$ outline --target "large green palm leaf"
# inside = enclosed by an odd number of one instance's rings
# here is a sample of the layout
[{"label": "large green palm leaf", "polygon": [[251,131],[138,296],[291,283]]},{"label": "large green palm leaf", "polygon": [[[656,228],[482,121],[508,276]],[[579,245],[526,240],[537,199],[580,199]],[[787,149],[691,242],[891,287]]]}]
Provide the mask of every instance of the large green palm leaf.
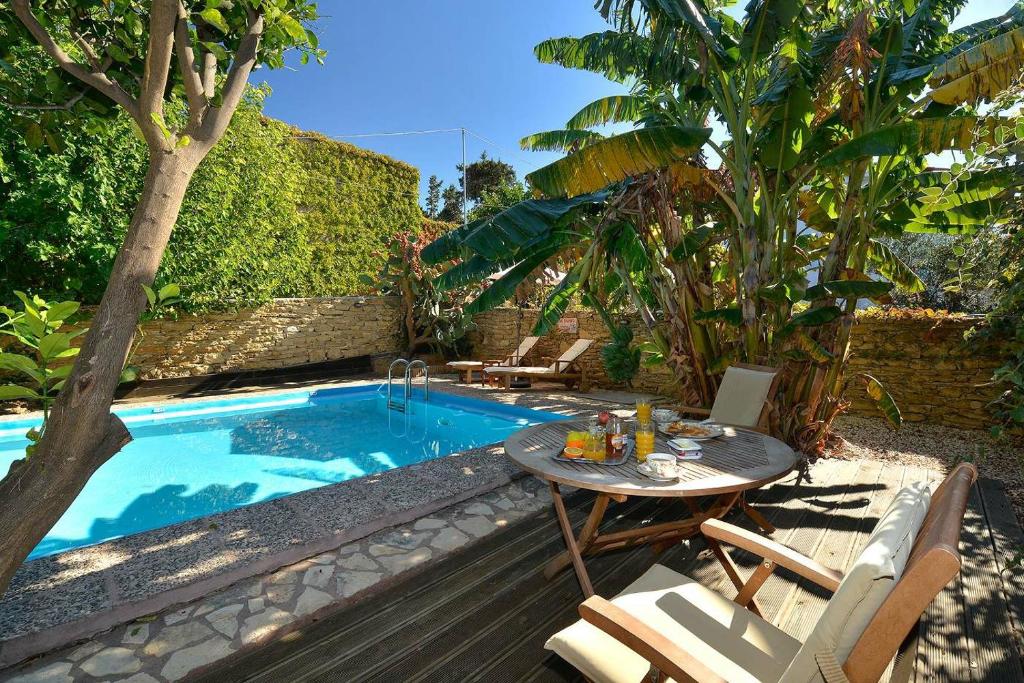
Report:
[{"label": "large green palm leaf", "polygon": [[971,116],[955,116],[912,120],[880,128],[857,137],[837,147],[818,160],[821,167],[837,166],[854,160],[872,157],[906,155],[921,156],[953,149],[962,150],[973,146],[980,136],[985,137],[988,129],[997,122],[993,119],[981,119]]},{"label": "large green palm leaf", "polygon": [[565,126],[569,129],[586,129],[611,123],[636,122],[650,113],[651,107],[647,98],[636,95],[615,95],[598,99],[585,106],[570,119]]},{"label": "large green palm leaf", "polygon": [[582,147],[605,138],[603,135],[595,131],[562,129],[540,132],[525,137],[520,140],[521,149],[535,151],[552,151],[573,152]]},{"label": "large green palm leaf", "polygon": [[710,129],[663,126],[642,129],[622,134],[596,142],[577,152],[527,175],[527,179],[533,187],[549,197],[574,197],[599,190],[617,182],[662,168],[691,157],[710,137]]}]

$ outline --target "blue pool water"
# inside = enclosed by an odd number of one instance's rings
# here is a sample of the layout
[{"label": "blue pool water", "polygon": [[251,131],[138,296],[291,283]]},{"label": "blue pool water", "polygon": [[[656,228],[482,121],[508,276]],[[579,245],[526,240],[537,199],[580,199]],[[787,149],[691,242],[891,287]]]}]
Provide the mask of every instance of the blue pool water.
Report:
[{"label": "blue pool water", "polygon": [[[407,465],[503,440],[509,434],[528,425],[561,418],[553,414],[434,392],[426,403],[416,391],[408,416],[389,409],[378,385],[316,391],[267,394],[222,400],[187,401],[116,410],[135,439],[98,470],[70,508],[30,555],[31,559]],[[25,434],[32,421],[0,421],[0,474],[6,473],[10,463],[24,455]]]}]

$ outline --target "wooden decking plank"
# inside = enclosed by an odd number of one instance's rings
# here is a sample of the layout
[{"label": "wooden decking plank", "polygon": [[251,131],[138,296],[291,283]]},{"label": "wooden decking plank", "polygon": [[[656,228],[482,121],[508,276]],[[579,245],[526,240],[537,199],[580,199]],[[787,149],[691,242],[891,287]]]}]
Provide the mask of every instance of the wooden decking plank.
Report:
[{"label": "wooden decking plank", "polygon": [[[250,672],[255,672],[253,680],[276,681],[283,671],[289,676],[299,676],[305,670],[316,666],[317,659],[325,651],[336,655],[339,649],[355,646],[364,639],[372,638],[382,629],[392,630],[400,620],[414,618],[433,609],[439,600],[435,588],[452,582],[465,589],[487,577],[476,576],[481,565],[489,563],[499,570],[511,562],[521,560],[561,537],[553,516],[545,512],[526,519],[515,526],[516,532],[504,531],[481,541],[471,552],[457,553],[412,579],[403,582],[401,591],[390,589],[381,594],[359,601],[336,615],[332,615],[305,629],[300,639],[287,644],[277,642],[233,660],[223,671],[217,671],[210,679],[219,682],[241,680]],[[591,497],[584,494],[571,501],[569,512],[574,519],[583,520]],[[451,599],[455,591],[447,590],[441,592],[442,599]]]},{"label": "wooden decking plank", "polygon": [[[902,482],[903,468],[885,467],[878,460],[864,463],[857,474],[857,480],[842,500],[843,514],[830,514],[830,522],[815,547],[808,555],[825,566],[845,571],[856,556],[881,513],[889,503],[888,492]],[[804,641],[816,624],[831,596],[830,592],[804,579],[800,579],[792,586],[790,595],[786,599],[786,610],[777,620],[779,627],[799,640]],[[887,479],[881,479],[888,469]]]},{"label": "wooden decking plank", "polygon": [[962,560],[961,570],[967,629],[965,634],[969,647],[972,678],[979,681],[1004,681],[1008,683],[1021,683],[1024,678],[1002,586],[979,490],[973,487],[964,520],[964,529],[961,535],[960,551]]},{"label": "wooden decking plank", "polygon": [[[521,639],[532,633],[541,638],[536,651],[543,653],[542,642],[558,628],[551,625],[561,618],[570,624],[583,597],[575,575],[567,569],[549,582],[543,575],[541,566],[534,573],[506,592],[508,596],[499,597],[478,609],[463,614],[458,622],[447,625],[419,643],[415,655],[393,666],[375,672],[367,681],[379,680],[415,682],[425,680],[465,680],[481,670],[487,670],[505,654],[515,642],[511,635]],[[641,547],[625,553],[613,552],[587,558],[587,569],[601,594],[614,594],[626,586],[654,562],[655,558],[648,548]],[[651,510],[650,521],[666,521],[678,515],[676,510],[651,503],[642,507]],[[474,652],[488,652],[488,662],[482,665],[470,655]],[[524,665],[522,661],[510,663]]]},{"label": "wooden decking plank", "polygon": [[978,484],[995,552],[994,556],[1002,583],[1005,598],[1018,646],[1018,652],[1024,651],[1024,572],[1007,564],[1017,553],[1024,552],[1024,533],[1017,519],[1011,503],[999,481],[987,478],[980,478]]},{"label": "wooden decking plank", "polygon": [[[444,597],[448,591],[437,591],[438,600],[430,611],[423,613],[413,620],[404,620],[400,626],[380,630],[370,637],[363,637],[357,645],[342,653],[325,652],[321,662],[315,668],[304,671],[304,676],[292,680],[321,680],[324,675],[334,679],[355,680],[375,675],[376,671],[393,665],[404,658],[413,656],[422,648],[422,644],[443,630],[461,622],[466,614],[489,608],[511,596],[514,600],[518,589],[540,572],[550,559],[564,548],[560,533],[545,538],[544,544],[533,548],[510,568],[490,567],[485,563],[477,563],[478,571],[487,573],[487,580],[475,586],[472,592],[463,591],[454,601]],[[639,513],[645,505],[639,503],[623,506],[633,513]],[[575,576],[569,571],[566,576],[575,581]],[[582,513],[576,522],[582,522]]]},{"label": "wooden decking plank", "polygon": [[[954,579],[932,602],[923,614],[920,622],[917,654],[914,680],[920,683],[959,683],[973,680],[970,665],[970,652],[965,634],[967,626],[963,600],[962,576],[958,574]],[[927,479],[934,484],[934,476],[926,471]]]}]

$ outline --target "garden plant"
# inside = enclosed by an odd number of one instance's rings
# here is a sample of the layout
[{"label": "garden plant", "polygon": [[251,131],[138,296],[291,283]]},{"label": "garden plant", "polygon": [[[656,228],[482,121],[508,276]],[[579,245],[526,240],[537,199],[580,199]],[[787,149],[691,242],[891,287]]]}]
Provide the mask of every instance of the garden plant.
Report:
[{"label": "garden plant", "polygon": [[[807,453],[821,450],[851,382],[861,384],[891,422],[900,424],[899,410],[886,389],[872,375],[846,376],[850,336],[861,301],[886,302],[894,286],[913,292],[924,286],[917,276],[884,242],[905,233],[962,233],[1006,223],[1020,173],[1012,163],[995,163],[953,183],[950,170],[932,168],[931,155],[1016,139],[1019,129],[1012,115],[989,104],[1015,83],[1024,65],[1024,4],[1006,14],[954,31],[948,27],[965,2],[811,2],[754,0],[739,21],[724,11],[724,3],[698,0],[608,0],[597,4],[611,29],[597,34],[548,40],[535,49],[540,60],[596,72],[631,85],[631,94],[601,99],[583,108],[565,127],[524,138],[527,149],[563,149],[568,156],[527,176],[535,197],[443,236],[422,252],[426,261],[462,260],[439,279],[442,287],[458,286],[512,268],[467,307],[473,312],[499,304],[537,267],[556,259],[569,271],[541,311],[536,333],[547,332],[577,297],[593,307],[635,309],[649,331],[648,360],[670,366],[688,403],[710,405],[723,370],[734,361],[783,366],[783,374],[771,430]],[[609,123],[632,123],[635,129],[608,138],[593,129]]]}]

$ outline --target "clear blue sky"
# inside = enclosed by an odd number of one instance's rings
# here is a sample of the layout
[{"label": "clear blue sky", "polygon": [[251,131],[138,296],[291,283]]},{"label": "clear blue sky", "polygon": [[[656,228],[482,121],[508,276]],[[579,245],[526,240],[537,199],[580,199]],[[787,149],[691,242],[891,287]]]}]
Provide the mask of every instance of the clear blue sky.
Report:
[{"label": "clear blue sky", "polygon": [[[583,34],[606,29],[591,0],[520,0],[512,3],[489,0],[397,0],[388,3],[321,0],[320,45],[329,52],[324,66],[312,65],[256,74],[252,80],[267,80],[275,91],[266,104],[266,113],[300,127],[333,136],[368,133],[463,127],[491,140],[491,145],[471,136],[467,137],[467,158],[476,159],[482,151],[515,165],[520,176],[557,158],[558,154],[524,152],[517,147],[521,136],[559,127],[583,105],[601,96],[623,92],[623,87],[591,74],[538,63],[533,54],[534,45],[549,37]],[[421,169],[421,198],[429,175],[436,174],[447,182],[457,181],[456,165],[462,159],[459,133],[431,135],[349,139],[351,143],[399,158]],[[957,25],[1004,13],[1014,0],[971,0]]]}]

